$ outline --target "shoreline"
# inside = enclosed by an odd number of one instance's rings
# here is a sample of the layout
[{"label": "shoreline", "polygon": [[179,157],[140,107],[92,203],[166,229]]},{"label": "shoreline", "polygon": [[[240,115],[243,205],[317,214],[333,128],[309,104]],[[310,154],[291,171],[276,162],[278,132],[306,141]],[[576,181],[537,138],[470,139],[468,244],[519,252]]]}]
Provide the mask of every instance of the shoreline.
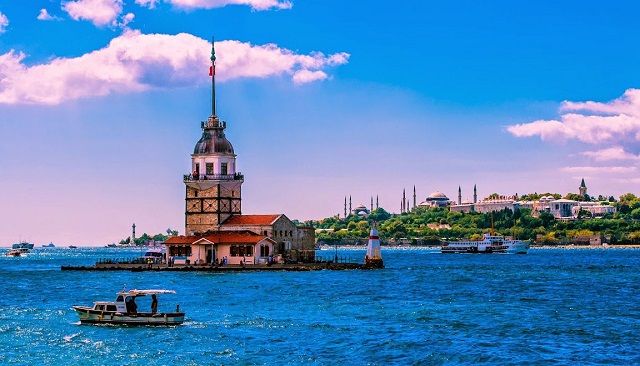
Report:
[{"label": "shoreline", "polygon": [[[592,250],[619,249],[630,249],[635,250],[640,249],[640,244],[627,244],[605,245],[599,245],[595,246],[589,245],[578,245],[574,244],[558,245],[541,245],[535,244],[530,246],[530,250],[537,249],[556,249],[575,250],[573,249]],[[381,246],[381,250],[430,250],[439,251],[442,246],[419,246]],[[366,250],[366,246],[344,245],[337,247],[338,250]],[[321,247],[318,251],[328,252],[336,249],[336,247],[328,247]]]}]

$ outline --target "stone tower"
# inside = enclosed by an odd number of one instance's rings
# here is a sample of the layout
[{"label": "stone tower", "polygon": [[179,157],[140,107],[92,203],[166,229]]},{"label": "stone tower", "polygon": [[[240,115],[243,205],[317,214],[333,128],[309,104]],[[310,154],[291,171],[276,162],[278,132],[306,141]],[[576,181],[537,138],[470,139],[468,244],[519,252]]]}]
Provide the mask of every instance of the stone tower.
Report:
[{"label": "stone tower", "polygon": [[586,196],[587,194],[587,187],[585,183],[584,178],[583,178],[579,187],[579,194],[582,196]]},{"label": "stone tower", "polygon": [[212,40],[210,76],[212,77],[212,109],[211,114],[205,122],[201,122],[202,136],[196,144],[192,156],[192,173],[183,177],[186,188],[185,235],[192,235],[218,229],[219,225],[232,215],[241,213],[241,188],[243,181],[243,175],[236,171],[236,156],[232,145],[225,137],[226,122],[220,120],[217,115],[216,110],[215,81],[215,54],[214,45]]}]

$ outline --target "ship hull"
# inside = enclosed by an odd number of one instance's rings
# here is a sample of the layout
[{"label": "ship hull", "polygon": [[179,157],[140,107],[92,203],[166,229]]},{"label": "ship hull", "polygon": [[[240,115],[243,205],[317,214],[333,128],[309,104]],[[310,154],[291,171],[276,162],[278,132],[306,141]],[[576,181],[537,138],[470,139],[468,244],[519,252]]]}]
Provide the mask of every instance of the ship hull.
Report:
[{"label": "ship hull", "polygon": [[158,313],[154,314],[148,313],[126,314],[110,311],[102,311],[94,310],[88,307],[74,306],[73,309],[78,313],[81,324],[102,324],[125,325],[132,325],[149,326],[153,325],[164,326],[179,325],[184,322],[184,313],[180,312],[168,313]]}]

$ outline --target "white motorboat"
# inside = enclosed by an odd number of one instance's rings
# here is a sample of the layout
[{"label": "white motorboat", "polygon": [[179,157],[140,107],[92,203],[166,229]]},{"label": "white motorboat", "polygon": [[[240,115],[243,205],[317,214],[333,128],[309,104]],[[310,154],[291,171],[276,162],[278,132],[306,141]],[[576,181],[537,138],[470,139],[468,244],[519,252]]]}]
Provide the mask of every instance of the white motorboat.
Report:
[{"label": "white motorboat", "polygon": [[6,256],[19,257],[24,255],[25,254],[29,253],[29,250],[26,248],[19,248],[17,249],[13,249],[9,250],[6,254]]},{"label": "white motorboat", "polygon": [[79,306],[73,306],[73,309],[79,314],[81,324],[105,324],[128,325],[178,325],[184,322],[185,313],[180,311],[178,304],[174,312],[157,312],[153,311],[145,312],[139,312],[137,309],[136,298],[151,296],[155,298],[159,295],[166,294],[175,294],[175,291],[169,290],[153,290],[131,290],[118,292],[116,300],[112,302],[99,301],[94,303],[93,307]]},{"label": "white motorboat", "polygon": [[498,253],[521,254],[526,254],[530,246],[529,241],[516,240],[502,236],[489,234],[483,234],[483,240],[469,241],[457,241],[444,243],[441,248],[441,253]]}]

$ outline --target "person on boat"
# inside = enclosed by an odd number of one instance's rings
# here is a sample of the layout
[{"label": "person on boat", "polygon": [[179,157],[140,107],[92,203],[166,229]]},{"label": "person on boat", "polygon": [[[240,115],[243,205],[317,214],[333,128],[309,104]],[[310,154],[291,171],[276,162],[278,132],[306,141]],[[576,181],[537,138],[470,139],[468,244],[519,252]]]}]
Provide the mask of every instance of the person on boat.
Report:
[{"label": "person on boat", "polygon": [[157,296],[154,294],[152,294],[151,309],[152,314],[156,314],[157,313],[157,309],[158,305]]},{"label": "person on boat", "polygon": [[137,304],[135,303],[135,299],[133,296],[129,296],[128,298],[127,296],[126,306],[127,312],[131,314],[137,314]]}]

